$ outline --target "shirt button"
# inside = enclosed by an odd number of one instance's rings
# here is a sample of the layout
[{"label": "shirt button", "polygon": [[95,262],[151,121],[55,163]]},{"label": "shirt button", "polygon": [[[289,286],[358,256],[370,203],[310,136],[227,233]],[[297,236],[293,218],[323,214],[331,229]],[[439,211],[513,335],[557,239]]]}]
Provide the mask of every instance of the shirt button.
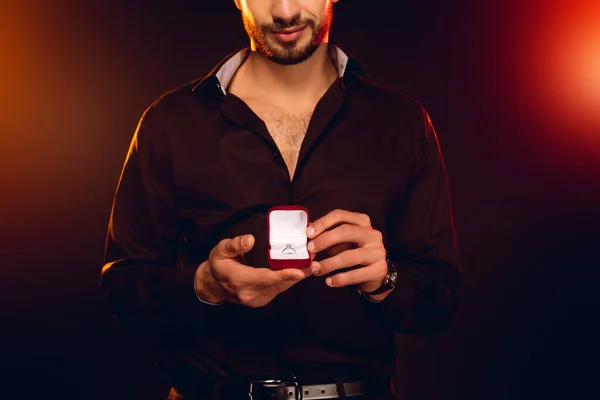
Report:
[{"label": "shirt button", "polygon": [[278,159],[280,156],[279,150],[278,152],[277,150],[273,152],[273,157],[274,159]]}]

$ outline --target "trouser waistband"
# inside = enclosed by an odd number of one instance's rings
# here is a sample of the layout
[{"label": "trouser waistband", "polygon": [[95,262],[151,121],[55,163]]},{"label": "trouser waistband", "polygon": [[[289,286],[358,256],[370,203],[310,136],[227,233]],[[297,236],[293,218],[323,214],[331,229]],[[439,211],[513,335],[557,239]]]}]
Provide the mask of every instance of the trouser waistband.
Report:
[{"label": "trouser waistband", "polygon": [[234,400],[238,399],[249,400],[312,400],[345,399],[353,400],[368,399],[389,399],[391,392],[390,380],[367,381],[361,380],[347,380],[337,379],[333,382],[312,383],[304,383],[298,380],[294,381],[269,380],[242,382],[230,382],[216,379],[211,382],[203,382],[191,388],[181,387],[174,387],[168,400]]}]

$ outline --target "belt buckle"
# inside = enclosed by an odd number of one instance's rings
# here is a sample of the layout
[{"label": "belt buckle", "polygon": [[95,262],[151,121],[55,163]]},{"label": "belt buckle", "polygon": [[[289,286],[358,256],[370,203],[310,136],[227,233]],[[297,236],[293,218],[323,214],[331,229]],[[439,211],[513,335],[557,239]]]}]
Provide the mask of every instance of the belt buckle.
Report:
[{"label": "belt buckle", "polygon": [[[260,384],[266,387],[284,387],[288,385],[282,380],[256,380],[250,382],[248,395],[250,400],[254,400],[252,392],[253,392],[253,384]],[[294,375],[292,381],[294,388],[294,400],[302,400],[302,391],[299,384]]]},{"label": "belt buckle", "polygon": [[249,390],[248,397],[249,395],[249,400],[253,400],[253,388],[254,384],[270,385],[274,385],[274,387],[281,386],[279,385],[284,385],[284,382],[280,380],[254,380],[256,381],[251,381],[249,386]]}]

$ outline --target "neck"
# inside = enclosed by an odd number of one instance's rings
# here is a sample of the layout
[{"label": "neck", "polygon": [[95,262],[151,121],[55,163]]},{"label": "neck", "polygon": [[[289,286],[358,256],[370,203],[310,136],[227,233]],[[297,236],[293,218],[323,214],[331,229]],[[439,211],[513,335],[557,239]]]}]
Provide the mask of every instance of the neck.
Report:
[{"label": "neck", "polygon": [[253,86],[258,87],[262,90],[273,95],[311,96],[315,94],[322,94],[324,87],[328,88],[336,77],[338,73],[329,56],[328,43],[322,43],[308,60],[295,65],[283,65],[275,63],[258,51],[253,51],[247,61],[249,74],[252,78]]}]

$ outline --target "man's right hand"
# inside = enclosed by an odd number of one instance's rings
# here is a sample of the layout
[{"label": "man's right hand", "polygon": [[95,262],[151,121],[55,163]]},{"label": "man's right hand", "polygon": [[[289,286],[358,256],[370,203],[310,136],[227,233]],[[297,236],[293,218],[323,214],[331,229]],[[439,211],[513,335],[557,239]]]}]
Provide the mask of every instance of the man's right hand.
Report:
[{"label": "man's right hand", "polygon": [[203,262],[198,268],[195,275],[197,293],[200,298],[210,303],[227,302],[232,302],[251,307],[261,307],[267,305],[280,293],[288,289],[298,282],[311,275],[315,264],[308,268],[302,269],[289,268],[280,270],[273,270],[269,268],[254,268],[240,263],[240,256],[251,250],[254,245],[254,237],[250,235],[243,235],[230,239],[225,239],[218,243],[212,250],[207,261]]}]

